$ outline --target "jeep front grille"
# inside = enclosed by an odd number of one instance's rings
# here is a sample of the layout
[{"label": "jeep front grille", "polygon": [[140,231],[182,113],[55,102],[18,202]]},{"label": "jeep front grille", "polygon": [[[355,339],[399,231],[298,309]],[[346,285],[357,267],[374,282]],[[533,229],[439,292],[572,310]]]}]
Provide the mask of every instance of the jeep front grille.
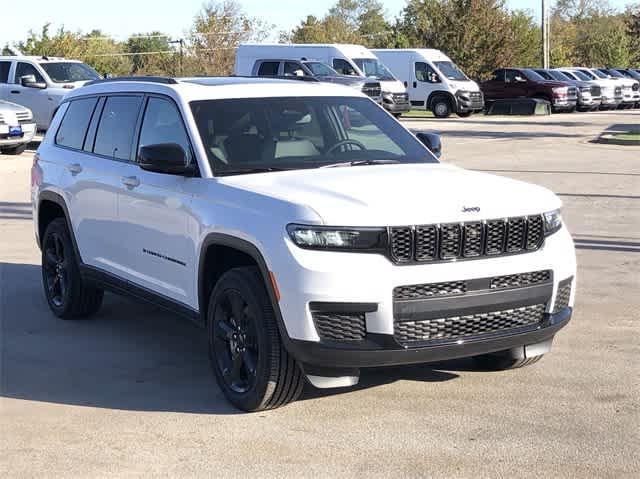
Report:
[{"label": "jeep front grille", "polygon": [[366,83],[362,88],[362,92],[367,95],[367,96],[376,98],[381,96],[381,88],[379,83]]},{"label": "jeep front grille", "polygon": [[523,253],[538,250],[544,242],[543,222],[541,214],[527,217],[517,217],[479,222],[393,227],[389,229],[390,241],[390,256],[393,261],[400,264],[406,263],[470,259],[509,254]]},{"label": "jeep front grille", "polygon": [[421,343],[434,341],[439,342],[452,342],[492,333],[511,333],[523,328],[535,328],[543,321],[546,304],[541,304],[497,311],[425,320],[394,322],[394,337],[402,346],[411,346]]},{"label": "jeep front grille", "polygon": [[601,87],[599,86],[592,86],[591,89],[591,96],[594,97],[600,97],[601,95]]}]

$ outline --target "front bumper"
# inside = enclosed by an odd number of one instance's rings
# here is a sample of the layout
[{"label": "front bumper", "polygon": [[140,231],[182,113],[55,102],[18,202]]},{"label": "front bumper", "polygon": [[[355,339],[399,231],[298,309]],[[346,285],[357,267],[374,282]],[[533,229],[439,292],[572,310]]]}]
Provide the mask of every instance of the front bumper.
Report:
[{"label": "front bumper", "polygon": [[411,110],[411,105],[409,101],[408,95],[398,94],[382,94],[382,104],[384,108],[388,111],[392,113],[403,113],[407,112]]},{"label": "front bumper", "polygon": [[12,147],[21,145],[27,143],[31,142],[35,136],[36,128],[35,124],[31,123],[32,124],[21,124],[23,132],[22,136],[18,136],[14,137],[8,136],[8,126],[4,125],[0,125],[0,147]]},{"label": "front bumper", "polygon": [[[546,238],[543,247],[534,252],[492,258],[422,264],[396,265],[382,255],[359,253],[340,253],[301,249],[285,238],[286,249],[270,266],[281,294],[278,309],[284,341],[292,354],[303,363],[326,363],[334,352],[338,359],[345,351],[347,365],[334,363],[334,367],[355,367],[349,357],[354,345],[330,340],[317,327],[317,305],[336,305],[339,312],[346,303],[364,316],[362,330],[367,335],[357,348],[358,364],[362,366],[394,363],[399,360],[394,352],[402,352],[399,362],[419,362],[479,354],[483,351],[507,349],[515,344],[532,344],[553,335],[560,327],[554,328],[560,322],[553,313],[561,282],[576,275],[575,252],[573,242],[566,227]],[[424,318],[448,318],[470,314],[503,310],[529,305],[538,305],[547,319],[540,321],[541,329],[521,331],[515,336],[503,337],[486,336],[466,342],[464,346],[456,344],[421,344],[413,343],[400,345],[397,326],[399,322],[412,320],[411,311],[398,308],[398,298],[394,299],[394,289],[404,286],[458,281],[473,282],[481,298],[476,302],[469,303],[465,298],[442,298],[450,303],[433,302],[416,312]],[[480,279],[531,272],[549,269],[552,279],[546,290],[531,291],[523,296],[519,291],[489,298],[488,286],[476,286]],[[575,278],[567,305],[572,308],[575,294]],[[430,317],[428,308],[446,313]]]},{"label": "front bumper", "polygon": [[479,92],[467,92],[463,94],[456,94],[457,108],[457,112],[461,113],[477,111],[482,111],[485,105],[483,93]]},{"label": "front bumper", "polygon": [[370,334],[362,344],[357,346],[347,344],[290,340],[288,346],[289,351],[306,369],[321,368],[331,368],[338,369],[389,366],[434,362],[473,356],[511,349],[524,346],[542,343],[549,340],[571,320],[572,308],[568,307],[555,314],[546,314],[542,325],[536,329],[523,332],[517,332],[461,341],[453,344],[426,346],[411,348],[401,347],[392,336]]}]

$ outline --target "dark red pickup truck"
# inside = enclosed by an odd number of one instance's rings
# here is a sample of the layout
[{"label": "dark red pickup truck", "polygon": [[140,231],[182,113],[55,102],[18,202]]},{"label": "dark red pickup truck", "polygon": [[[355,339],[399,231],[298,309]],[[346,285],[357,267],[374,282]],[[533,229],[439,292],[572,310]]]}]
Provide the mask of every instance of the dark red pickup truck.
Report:
[{"label": "dark red pickup truck", "polygon": [[575,111],[577,102],[577,88],[565,82],[547,80],[531,69],[521,68],[505,68],[494,71],[491,79],[481,83],[480,87],[488,104],[493,100],[525,97],[542,99],[550,102],[553,111]]}]

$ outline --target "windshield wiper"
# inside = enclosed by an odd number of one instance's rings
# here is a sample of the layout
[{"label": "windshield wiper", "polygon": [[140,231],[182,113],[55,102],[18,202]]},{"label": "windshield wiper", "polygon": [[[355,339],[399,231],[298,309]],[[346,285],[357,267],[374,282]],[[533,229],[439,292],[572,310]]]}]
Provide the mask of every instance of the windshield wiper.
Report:
[{"label": "windshield wiper", "polygon": [[285,171],[289,170],[288,168],[274,167],[251,167],[253,168],[231,169],[226,169],[214,172],[216,176],[223,176],[255,173],[270,172]]},{"label": "windshield wiper", "polygon": [[348,162],[343,162],[330,164],[321,166],[320,168],[348,167],[358,166],[375,165],[392,164],[396,164],[400,163],[400,160],[392,159],[368,159],[366,160],[356,160]]}]

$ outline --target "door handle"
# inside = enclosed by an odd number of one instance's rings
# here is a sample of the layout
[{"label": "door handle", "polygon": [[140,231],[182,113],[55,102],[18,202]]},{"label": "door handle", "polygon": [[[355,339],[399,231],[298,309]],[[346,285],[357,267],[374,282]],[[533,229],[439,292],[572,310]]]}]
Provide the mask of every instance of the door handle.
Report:
[{"label": "door handle", "polygon": [[417,88],[417,83],[415,80],[413,83],[413,88]]},{"label": "door handle", "polygon": [[404,87],[407,88],[408,86],[408,82],[406,81],[404,81]]},{"label": "door handle", "polygon": [[81,170],[83,169],[81,165],[77,163],[75,163],[67,166],[68,171],[72,173],[71,174],[75,176],[76,175],[83,171]]},{"label": "door handle", "polygon": [[136,187],[140,185],[140,181],[137,177],[133,176],[128,176],[130,177],[122,177],[121,180],[122,182],[126,187],[131,189]]},{"label": "door handle", "polygon": [[11,90],[10,93],[13,94],[20,94],[20,91],[16,90]]}]

